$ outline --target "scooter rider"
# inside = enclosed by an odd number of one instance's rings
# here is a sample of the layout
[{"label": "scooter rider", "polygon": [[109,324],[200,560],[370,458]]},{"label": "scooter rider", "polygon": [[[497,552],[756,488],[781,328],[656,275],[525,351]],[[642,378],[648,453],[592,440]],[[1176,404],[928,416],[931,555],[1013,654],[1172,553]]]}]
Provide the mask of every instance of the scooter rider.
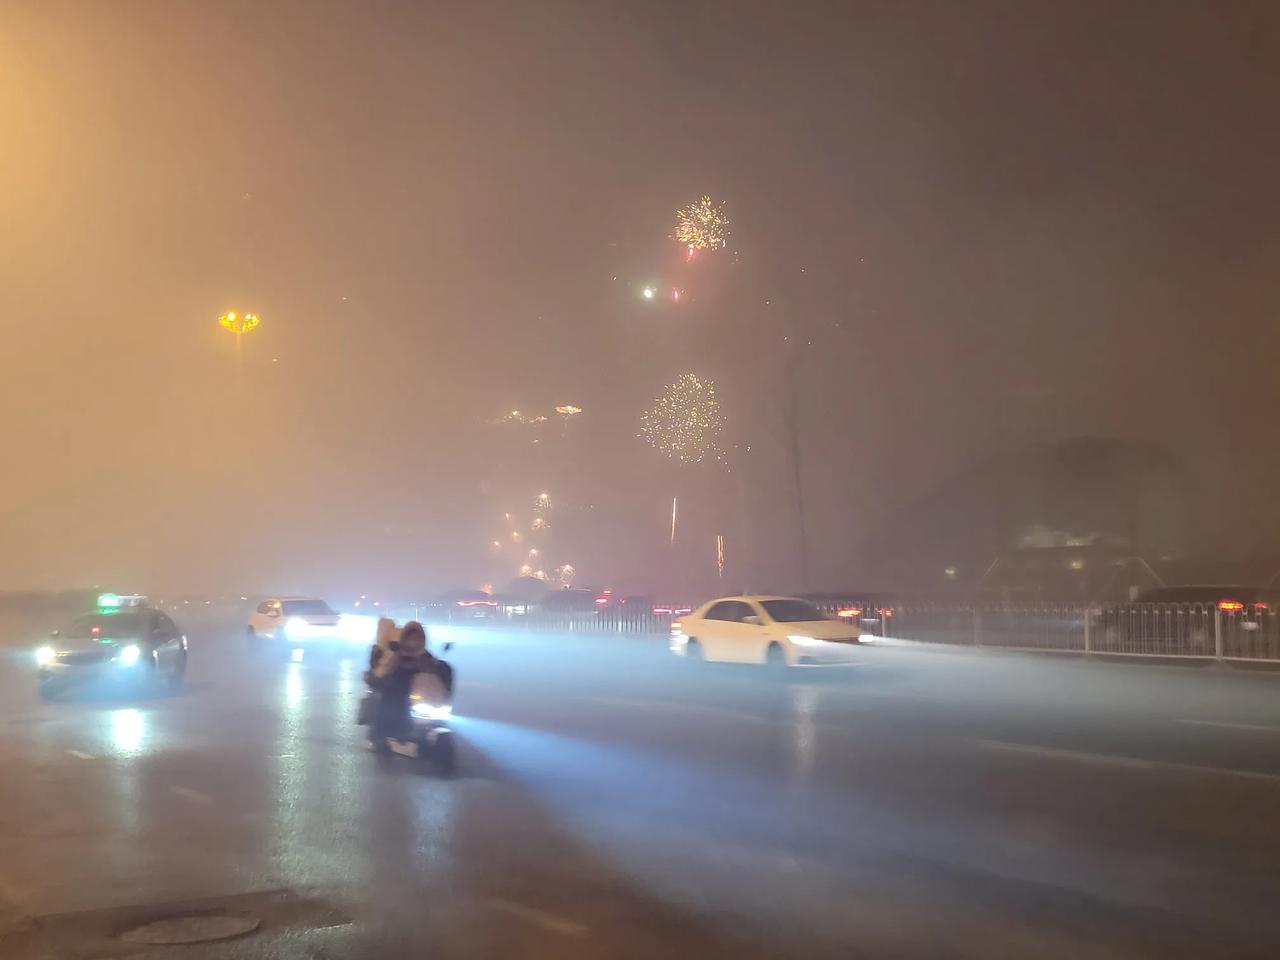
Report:
[{"label": "scooter rider", "polygon": [[410,698],[415,676],[421,672],[432,672],[439,677],[448,693],[452,695],[453,679],[452,670],[447,663],[432,656],[427,649],[426,631],[420,623],[412,621],[406,623],[395,646],[379,655],[370,675],[370,684],[379,694],[372,725],[371,736],[376,747],[385,748],[387,738],[401,739],[406,736],[410,726]]}]

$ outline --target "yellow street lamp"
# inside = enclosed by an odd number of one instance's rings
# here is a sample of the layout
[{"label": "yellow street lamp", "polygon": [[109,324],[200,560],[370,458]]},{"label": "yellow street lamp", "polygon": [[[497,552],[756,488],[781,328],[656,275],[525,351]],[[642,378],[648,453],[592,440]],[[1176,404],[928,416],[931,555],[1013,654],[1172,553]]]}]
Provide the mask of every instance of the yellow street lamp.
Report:
[{"label": "yellow street lamp", "polygon": [[232,311],[222,315],[219,319],[220,326],[234,333],[236,337],[237,353],[240,349],[240,341],[242,335],[255,329],[260,325],[260,317],[253,313],[239,313]]}]

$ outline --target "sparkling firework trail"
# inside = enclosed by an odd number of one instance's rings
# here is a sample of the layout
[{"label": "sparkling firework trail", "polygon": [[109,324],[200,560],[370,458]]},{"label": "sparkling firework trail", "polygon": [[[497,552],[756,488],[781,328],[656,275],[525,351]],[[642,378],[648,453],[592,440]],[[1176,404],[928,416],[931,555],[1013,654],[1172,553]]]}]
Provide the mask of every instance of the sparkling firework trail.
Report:
[{"label": "sparkling firework trail", "polygon": [[640,436],[664,454],[683,463],[698,463],[708,459],[723,462],[724,456],[720,444],[724,423],[713,381],[703,381],[693,374],[687,373],[668,386],[661,397],[657,398],[653,407],[641,415]]},{"label": "sparkling firework trail", "polygon": [[691,260],[695,250],[705,250],[722,248],[726,245],[729,232],[729,221],[724,209],[725,205],[723,201],[715,203],[710,196],[703,196],[698,200],[676,211],[675,238],[686,246]]}]

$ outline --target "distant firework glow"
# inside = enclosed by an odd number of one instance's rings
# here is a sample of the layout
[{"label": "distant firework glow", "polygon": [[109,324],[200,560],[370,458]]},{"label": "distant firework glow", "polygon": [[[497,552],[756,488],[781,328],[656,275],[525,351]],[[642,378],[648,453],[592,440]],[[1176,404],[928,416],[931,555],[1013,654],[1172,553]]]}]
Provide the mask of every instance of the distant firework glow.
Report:
[{"label": "distant firework glow", "polygon": [[687,373],[668,386],[661,397],[656,399],[653,407],[641,415],[640,436],[664,454],[683,463],[696,463],[707,460],[724,461],[719,439],[724,430],[724,420],[716,394],[714,382],[700,380],[695,374]]},{"label": "distant firework glow", "polygon": [[689,250],[689,260],[693,257],[692,251],[723,248],[726,244],[729,233],[729,223],[724,202],[715,203],[711,197],[705,195],[698,200],[676,211],[675,238]]}]

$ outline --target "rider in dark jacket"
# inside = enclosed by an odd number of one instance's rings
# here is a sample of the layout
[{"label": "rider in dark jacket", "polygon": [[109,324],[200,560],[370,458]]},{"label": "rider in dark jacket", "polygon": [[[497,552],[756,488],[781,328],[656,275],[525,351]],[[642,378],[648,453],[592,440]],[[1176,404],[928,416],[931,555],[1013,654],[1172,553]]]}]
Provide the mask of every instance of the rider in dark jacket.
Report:
[{"label": "rider in dark jacket", "polygon": [[408,731],[410,720],[410,700],[415,676],[422,671],[435,672],[441,679],[447,691],[451,694],[453,686],[452,670],[447,663],[432,656],[428,650],[426,632],[422,625],[415,621],[409,621],[402,630],[398,642],[390,649],[379,653],[377,647],[371,654],[370,685],[379,695],[371,730],[371,738],[376,746],[384,746],[387,738],[404,739]]}]

